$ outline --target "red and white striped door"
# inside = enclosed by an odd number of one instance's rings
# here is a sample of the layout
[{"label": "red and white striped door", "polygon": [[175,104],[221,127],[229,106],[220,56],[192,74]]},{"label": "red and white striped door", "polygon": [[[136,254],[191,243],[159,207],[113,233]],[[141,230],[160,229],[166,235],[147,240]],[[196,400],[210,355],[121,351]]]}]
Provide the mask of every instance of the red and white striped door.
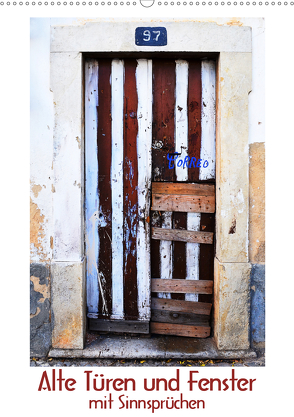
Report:
[{"label": "red and white striped door", "polygon": [[[150,329],[154,333],[177,334],[176,326],[185,324],[205,327],[208,323],[199,312],[203,306],[207,320],[211,304],[211,295],[202,295],[200,290],[185,293],[156,291],[151,285],[152,279],[200,280],[211,281],[213,277],[213,245],[191,242],[152,239],[151,228],[158,227],[165,229],[183,229],[195,232],[214,232],[214,212],[188,212],[151,210],[151,183],[214,183],[215,175],[215,62],[206,60],[142,59],[92,59],[85,62],[85,200],[87,273],[87,303],[90,328],[100,330],[149,333]],[[201,307],[187,319],[187,309],[196,304]],[[191,331],[183,335],[204,337],[207,333]],[[174,162],[170,162],[176,152],[180,154]]]}]

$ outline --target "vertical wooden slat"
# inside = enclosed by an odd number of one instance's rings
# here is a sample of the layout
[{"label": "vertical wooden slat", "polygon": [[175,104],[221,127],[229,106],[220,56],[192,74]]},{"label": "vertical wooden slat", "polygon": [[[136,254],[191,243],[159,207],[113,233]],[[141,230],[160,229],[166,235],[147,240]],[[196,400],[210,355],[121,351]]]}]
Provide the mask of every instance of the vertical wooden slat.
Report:
[{"label": "vertical wooden slat", "polygon": [[[202,164],[205,159],[209,162],[208,167],[200,169],[199,176],[199,180],[204,180],[215,179],[215,82],[216,78],[215,73],[215,62],[210,60],[204,60],[201,64],[202,90],[202,102],[201,125],[201,152],[200,157],[202,160]],[[199,271],[201,279],[208,280],[213,280],[213,269],[214,245],[200,245]],[[201,215],[200,230],[203,231],[214,232],[215,222],[215,214],[203,213]],[[208,302],[212,301],[212,295],[199,295],[199,301]]]},{"label": "vertical wooden slat", "polygon": [[112,308],[112,249],[111,245],[112,229],[112,207],[111,184],[111,125],[111,86],[110,82],[111,72],[111,60],[107,59],[99,60],[98,96],[99,94],[98,105],[98,130],[97,135],[99,176],[98,177],[99,199],[98,231],[99,237],[99,280],[100,286],[99,313],[107,317],[111,314]]},{"label": "vertical wooden slat", "polygon": [[137,151],[138,155],[138,207],[139,219],[136,246],[137,244],[137,275],[138,297],[138,312],[140,320],[150,320],[150,314],[151,296],[150,289],[150,229],[148,220],[150,207],[151,169],[152,122],[152,60],[139,59],[136,72],[136,78],[138,98],[138,110],[137,114],[138,126]]},{"label": "vertical wooden slat", "polygon": [[111,84],[112,92],[112,108],[111,112],[112,120],[112,151],[111,174],[112,198],[112,317],[114,319],[122,319],[124,316],[124,307],[123,302],[124,296],[123,273],[123,91],[124,69],[123,61],[119,60],[112,60]]},{"label": "vertical wooden slat", "polygon": [[125,316],[129,319],[134,318],[138,318],[137,291],[137,278],[136,239],[138,227],[138,167],[137,144],[138,124],[137,117],[138,99],[136,87],[136,71],[137,61],[131,60],[125,60],[124,100],[124,149],[123,153],[124,157],[124,239],[123,243],[124,247],[124,306]]},{"label": "vertical wooden slat", "polygon": [[[153,181],[175,181],[175,169],[169,169],[168,166],[167,154],[175,152],[175,119],[174,115],[175,103],[175,87],[176,83],[175,74],[175,62],[170,60],[153,60],[153,112],[152,135],[152,177]],[[152,277],[156,277],[167,278],[172,277],[172,242],[162,242],[151,239],[151,271]],[[152,225],[156,226],[171,227],[172,215],[168,214],[161,216],[154,213]],[[171,297],[168,294],[164,297]]]},{"label": "vertical wooden slat", "polygon": [[98,171],[97,148],[97,117],[98,95],[98,62],[95,60],[88,60],[85,65],[85,163],[86,167],[85,180],[85,192],[86,236],[87,275],[87,305],[89,313],[98,313],[98,307],[99,290],[98,286],[98,249],[99,245],[98,236],[98,213],[97,208],[99,204],[98,187]]},{"label": "vertical wooden slat", "polygon": [[[199,280],[199,259],[200,243],[186,243],[186,248],[187,270],[187,279],[192,280]],[[188,213],[187,218],[187,230],[200,231],[200,213]],[[185,301],[198,301],[198,294],[185,294]],[[202,246],[207,246],[206,244]]]},{"label": "vertical wooden slat", "polygon": [[[201,139],[201,98],[202,94],[201,71],[201,62],[193,60],[189,62],[188,91],[188,150],[190,158],[188,172],[188,181],[194,182],[199,180],[199,169],[196,162],[200,157]],[[187,243],[186,246],[187,268],[187,279],[199,280],[199,266],[200,244],[196,243]],[[187,213],[187,226],[188,230],[199,231],[201,214],[197,213]],[[190,301],[198,301],[200,295],[196,294],[185,294],[185,300]]]},{"label": "vertical wooden slat", "polygon": [[206,160],[210,163],[207,167],[201,167],[199,172],[199,179],[202,180],[215,179],[215,79],[215,62],[211,60],[204,60],[201,64],[202,88],[202,100],[201,133],[201,152],[200,157],[202,160],[202,166],[204,161]]},{"label": "vertical wooden slat", "polygon": [[[183,161],[188,154],[188,119],[187,115],[188,83],[188,62],[183,60],[176,60],[176,90],[175,113],[175,150],[181,154],[179,158]],[[185,279],[187,270],[186,259],[186,243],[182,242],[173,242],[173,278],[178,279]],[[187,229],[187,213],[173,213],[173,227],[176,229]],[[188,177],[188,166],[184,166],[184,164],[180,166],[176,163],[176,181],[187,181]],[[185,298],[184,294],[172,294],[172,299],[183,299]]]}]

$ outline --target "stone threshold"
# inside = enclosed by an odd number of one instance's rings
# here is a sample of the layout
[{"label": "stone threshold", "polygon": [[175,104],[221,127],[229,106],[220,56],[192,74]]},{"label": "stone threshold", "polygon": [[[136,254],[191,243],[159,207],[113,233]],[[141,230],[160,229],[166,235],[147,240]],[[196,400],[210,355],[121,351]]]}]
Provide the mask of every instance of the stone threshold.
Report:
[{"label": "stone threshold", "polygon": [[257,354],[253,349],[245,350],[218,350],[215,342],[213,338],[201,339],[196,339],[174,336],[168,336],[152,335],[150,338],[119,335],[97,335],[96,339],[88,344],[83,350],[79,349],[51,349],[48,356],[54,358],[106,358],[129,359],[168,359],[172,358],[189,359],[241,359],[256,358]]}]

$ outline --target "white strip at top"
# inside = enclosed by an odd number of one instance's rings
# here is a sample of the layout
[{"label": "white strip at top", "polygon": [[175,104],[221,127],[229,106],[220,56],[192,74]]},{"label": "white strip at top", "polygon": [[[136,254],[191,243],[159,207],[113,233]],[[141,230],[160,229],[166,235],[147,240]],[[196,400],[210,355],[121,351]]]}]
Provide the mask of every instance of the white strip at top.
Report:
[{"label": "white strip at top", "polygon": [[[200,157],[202,160],[201,167],[199,170],[199,179],[202,180],[215,179],[215,138],[216,134],[215,119],[216,115],[215,102],[215,87],[216,83],[215,62],[211,60],[204,60],[201,64],[202,92],[201,115],[201,146]],[[207,167],[203,167],[203,164],[206,159],[209,164]]]},{"label": "white strip at top", "polygon": [[[188,86],[188,62],[183,60],[176,60],[176,89],[175,112],[175,151],[181,154],[180,158],[183,162],[188,154],[188,119],[187,108]],[[187,181],[188,177],[188,170],[187,165],[184,169],[183,166],[177,166],[177,158],[175,161],[176,181]]]}]

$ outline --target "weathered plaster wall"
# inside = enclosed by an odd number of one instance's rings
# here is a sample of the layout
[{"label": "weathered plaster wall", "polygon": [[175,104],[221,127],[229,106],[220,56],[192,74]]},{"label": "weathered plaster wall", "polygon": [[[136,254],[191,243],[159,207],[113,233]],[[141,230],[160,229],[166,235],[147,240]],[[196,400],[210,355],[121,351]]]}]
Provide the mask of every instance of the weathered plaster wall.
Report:
[{"label": "weathered plaster wall", "polygon": [[30,160],[30,181],[31,185],[30,204],[31,211],[30,238],[30,252],[31,262],[39,263],[47,263],[52,259],[53,247],[53,224],[52,201],[54,191],[53,178],[53,143],[54,109],[53,94],[50,88],[50,26],[67,22],[73,24],[77,22],[77,19],[52,18],[31,18],[30,66],[31,70],[30,89],[30,99],[31,97],[30,110],[31,118],[30,123],[31,137]]},{"label": "weathered plaster wall", "polygon": [[249,176],[250,180],[249,201],[249,259],[252,264],[250,288],[251,288],[251,343],[253,347],[264,348],[265,340],[265,144],[261,142],[250,144],[250,153]]},{"label": "weathered plaster wall", "polygon": [[53,111],[52,94],[49,88],[49,56],[50,46],[48,42],[50,31],[48,23],[42,22],[42,19],[32,19],[31,30],[31,92],[31,121],[30,125],[31,131],[31,150],[30,159],[31,165],[30,169],[31,179],[31,200],[30,202],[31,214],[30,234],[31,238],[31,262],[38,262],[45,263],[50,261],[52,254],[51,246],[52,212],[52,191],[51,187],[52,181],[53,131]]},{"label": "weathered plaster wall", "polygon": [[261,264],[265,262],[265,143],[252,143],[250,146],[250,162],[249,169],[250,189],[249,212],[249,239],[250,243],[249,248],[249,260],[254,264]]},{"label": "weathered plaster wall", "polygon": [[[31,266],[33,270],[31,274],[31,298],[32,308],[31,313],[32,355],[44,355],[51,345],[50,288],[50,268],[52,259],[54,255],[52,202],[54,190],[53,175],[53,142],[54,112],[53,94],[50,90],[50,25],[82,25],[89,21],[99,21],[99,19],[48,18],[42,19],[32,18],[31,23],[31,199]],[[251,272],[251,344],[261,346],[264,340],[264,295],[264,244],[265,240],[264,233],[264,117],[264,20],[260,18],[217,18],[209,19],[199,18],[198,21],[208,21],[227,26],[250,26],[252,30],[252,90],[249,95],[249,138],[248,143],[250,155],[249,176],[250,187],[249,192],[249,204],[250,208],[248,249],[249,259],[253,266]],[[261,332],[255,329],[263,329]]]},{"label": "weathered plaster wall", "polygon": [[51,345],[51,322],[50,299],[50,265],[43,263],[31,263],[30,268],[30,342],[31,340],[30,347],[31,356],[41,357],[46,355]]}]

